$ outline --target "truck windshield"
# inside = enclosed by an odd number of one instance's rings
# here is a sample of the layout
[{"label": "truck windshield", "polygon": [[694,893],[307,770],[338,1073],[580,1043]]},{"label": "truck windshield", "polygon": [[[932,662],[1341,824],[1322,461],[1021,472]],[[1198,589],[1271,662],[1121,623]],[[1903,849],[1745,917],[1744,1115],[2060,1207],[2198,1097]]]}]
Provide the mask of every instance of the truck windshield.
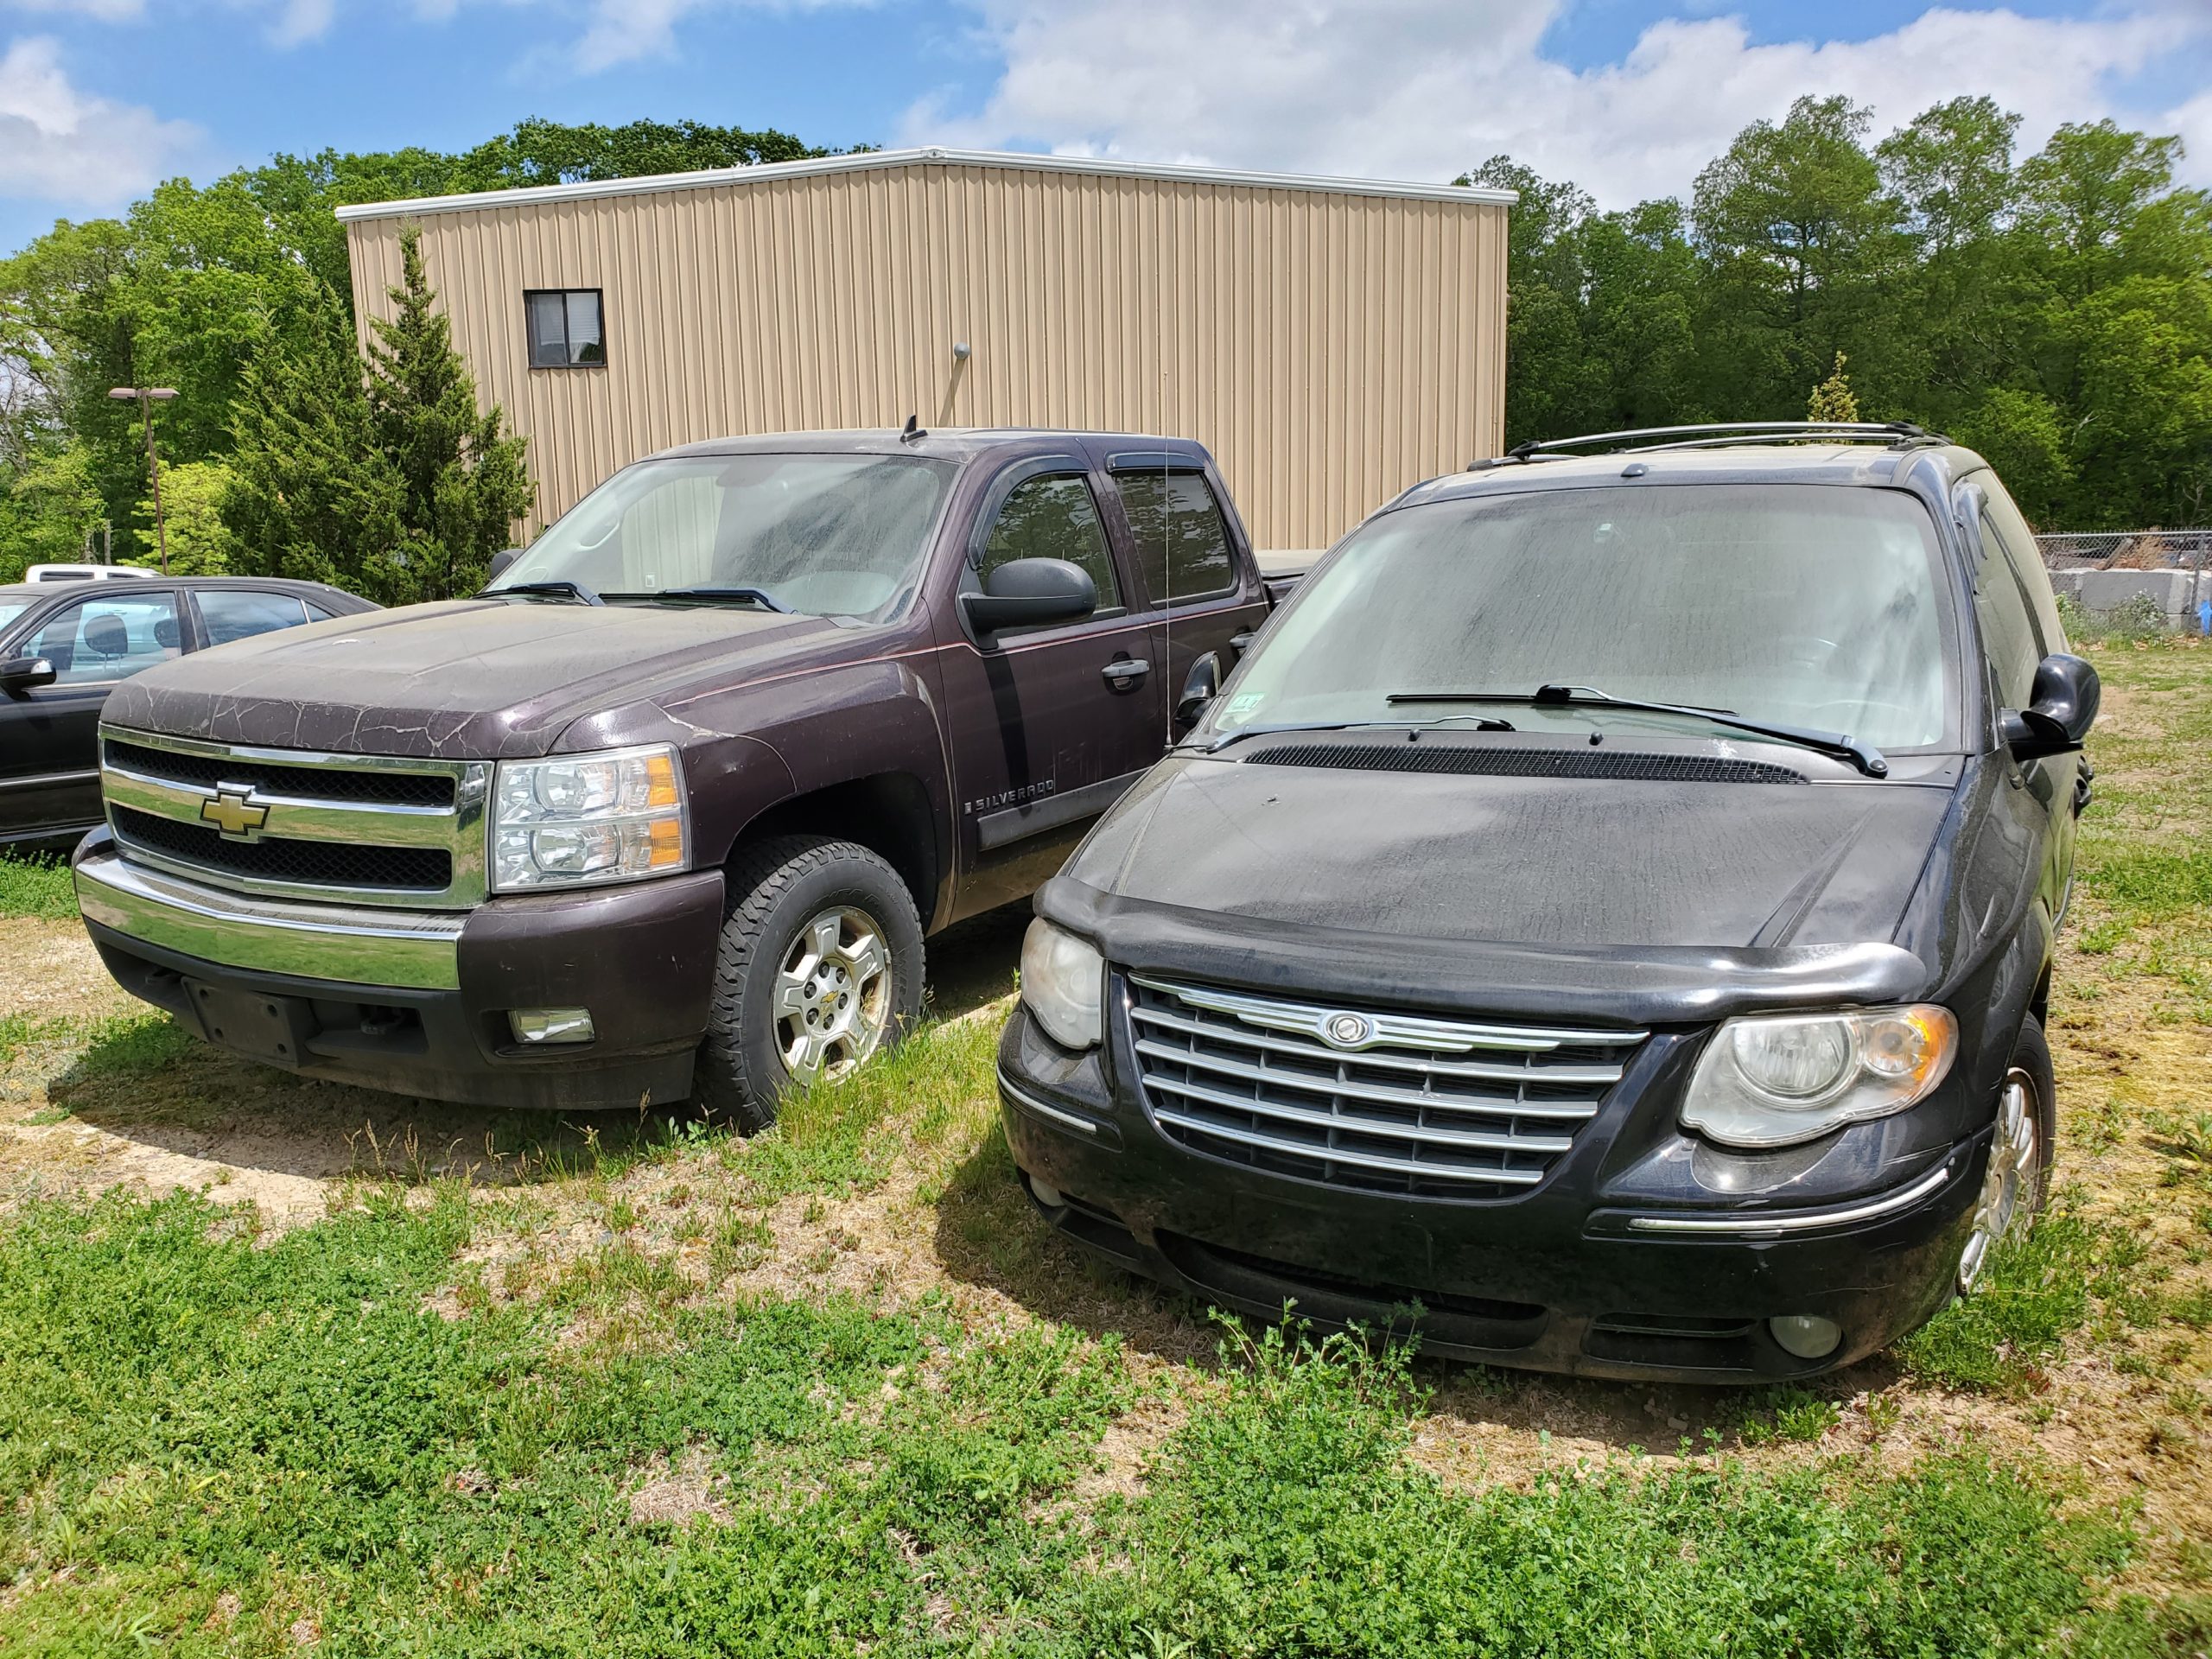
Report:
[{"label": "truck windshield", "polygon": [[1956,702],[1942,624],[1935,526],[1917,500],[1897,491],[1801,485],[1648,485],[1559,489],[1437,502],[1386,514],[1363,528],[1295,596],[1276,630],[1251,654],[1208,725],[1217,736],[1257,726],[1508,721],[1519,730],[1697,732],[1694,716],[1605,709],[1591,701],[1454,704],[1449,694],[1527,695],[1543,686],[1593,686],[1617,698],[1688,705],[1854,737],[1889,752],[1942,745]]},{"label": "truck windshield", "polygon": [[956,468],[946,461],[921,457],[805,454],[748,454],[642,461],[617,474],[557,521],[486,590],[493,592],[552,581],[578,583],[612,603],[658,603],[668,589],[757,588],[784,609],[813,614],[875,619],[897,610],[916,583],[930,537]]}]

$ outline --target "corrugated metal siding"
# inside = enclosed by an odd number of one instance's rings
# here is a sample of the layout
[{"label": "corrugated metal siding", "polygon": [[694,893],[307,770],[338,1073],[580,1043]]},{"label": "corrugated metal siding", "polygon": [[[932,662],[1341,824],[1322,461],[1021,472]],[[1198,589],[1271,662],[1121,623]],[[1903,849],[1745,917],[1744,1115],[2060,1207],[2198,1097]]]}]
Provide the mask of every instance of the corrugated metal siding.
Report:
[{"label": "corrugated metal siding", "polygon": [[[425,215],[421,224],[426,267],[486,403],[498,403],[530,441],[543,521],[561,512],[620,465],[667,446],[730,433],[897,425],[912,412],[926,425],[1041,425],[1161,432],[1198,438],[1219,458],[1258,546],[1319,549],[1402,487],[1497,449],[1503,411],[1504,206],[981,167],[919,165]],[[530,370],[521,295],[529,288],[601,288],[609,364],[601,370]],[[385,290],[398,280],[400,218],[349,224],[353,276],[364,317],[390,315]]]}]

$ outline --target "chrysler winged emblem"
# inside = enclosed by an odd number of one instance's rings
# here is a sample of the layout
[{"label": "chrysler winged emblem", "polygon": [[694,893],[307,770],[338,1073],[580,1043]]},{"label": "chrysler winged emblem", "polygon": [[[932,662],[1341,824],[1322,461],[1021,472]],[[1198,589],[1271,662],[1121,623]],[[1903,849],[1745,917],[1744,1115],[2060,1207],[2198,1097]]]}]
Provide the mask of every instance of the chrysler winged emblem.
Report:
[{"label": "chrysler winged emblem", "polygon": [[201,820],[216,827],[225,839],[252,842],[269,816],[269,806],[253,800],[250,791],[239,791],[223,786],[213,798],[202,802],[199,815]]},{"label": "chrysler winged emblem", "polygon": [[1356,1049],[1370,1041],[1374,1033],[1373,1022],[1365,1016],[1351,1012],[1338,1012],[1327,1015],[1321,1023],[1320,1035],[1331,1046],[1344,1050]]}]

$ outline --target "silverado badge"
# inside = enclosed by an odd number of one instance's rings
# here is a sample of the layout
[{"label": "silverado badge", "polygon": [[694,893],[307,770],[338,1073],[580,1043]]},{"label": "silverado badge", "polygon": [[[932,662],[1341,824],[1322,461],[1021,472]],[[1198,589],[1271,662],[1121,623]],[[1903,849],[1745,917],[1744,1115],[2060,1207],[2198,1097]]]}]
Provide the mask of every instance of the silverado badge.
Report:
[{"label": "silverado badge", "polygon": [[200,810],[200,820],[216,826],[226,839],[252,841],[269,816],[269,807],[251,799],[251,793],[222,787],[214,797],[203,802]]}]

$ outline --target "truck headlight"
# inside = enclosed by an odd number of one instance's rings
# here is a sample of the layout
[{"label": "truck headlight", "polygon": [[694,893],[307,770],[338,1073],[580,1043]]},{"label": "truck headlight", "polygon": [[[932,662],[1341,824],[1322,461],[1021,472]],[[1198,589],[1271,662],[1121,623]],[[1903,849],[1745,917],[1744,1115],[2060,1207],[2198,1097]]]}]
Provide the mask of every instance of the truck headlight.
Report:
[{"label": "truck headlight", "polygon": [[660,745],[497,764],[491,828],[493,891],[588,885],[677,872],[689,868],[689,849],[680,767],[672,747]]},{"label": "truck headlight", "polygon": [[1097,1045],[1103,1037],[1103,961],[1099,952],[1088,943],[1039,918],[1032,923],[1025,937],[1020,962],[1020,998],[1047,1034],[1065,1047],[1079,1050]]},{"label": "truck headlight", "polygon": [[1929,1004],[1883,1009],[1738,1018],[1725,1023],[1705,1050],[1688,1087],[1679,1122],[1722,1145],[1766,1149],[1813,1139],[1850,1123],[1889,1115],[1924,1099],[1943,1080],[1956,1053],[1958,1027],[1949,1010]]}]

